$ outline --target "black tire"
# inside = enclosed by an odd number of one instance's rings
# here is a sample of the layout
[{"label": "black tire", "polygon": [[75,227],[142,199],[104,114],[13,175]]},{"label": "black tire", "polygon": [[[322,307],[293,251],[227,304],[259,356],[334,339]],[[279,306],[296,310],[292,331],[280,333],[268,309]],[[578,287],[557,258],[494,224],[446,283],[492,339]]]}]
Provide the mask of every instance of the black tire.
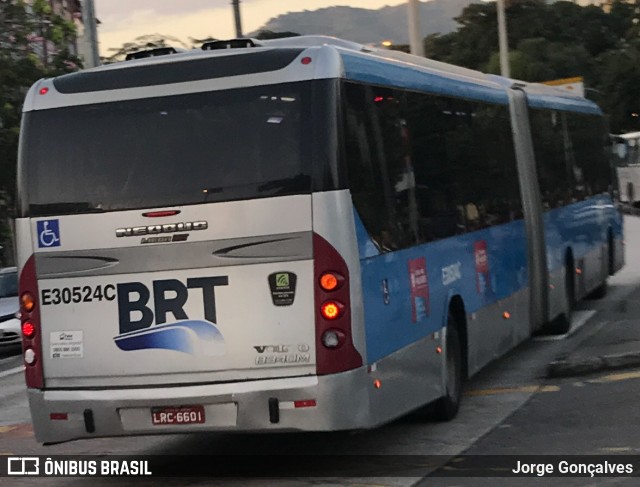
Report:
[{"label": "black tire", "polygon": [[463,368],[462,353],[457,325],[454,317],[450,314],[448,319],[446,341],[446,372],[445,395],[436,401],[433,406],[433,415],[436,420],[441,421],[449,421],[456,417],[459,409],[462,397],[463,373]]},{"label": "black tire", "polygon": [[569,260],[566,265],[565,280],[565,288],[567,307],[566,311],[552,321],[545,327],[545,331],[549,334],[556,335],[566,334],[570,330],[572,313],[576,303],[575,294],[575,285],[574,266],[572,260]]},{"label": "black tire", "polygon": [[615,253],[613,237],[610,230],[609,232],[608,237],[607,268],[607,275],[605,276],[605,280],[601,285],[591,292],[587,298],[597,300],[602,299],[606,296],[608,288],[607,285],[607,277],[613,275],[614,271],[615,259],[614,251]]},{"label": "black tire", "polygon": [[605,282],[592,291],[588,297],[588,299],[593,300],[598,300],[602,299],[606,296],[607,292],[607,282],[605,279]]}]

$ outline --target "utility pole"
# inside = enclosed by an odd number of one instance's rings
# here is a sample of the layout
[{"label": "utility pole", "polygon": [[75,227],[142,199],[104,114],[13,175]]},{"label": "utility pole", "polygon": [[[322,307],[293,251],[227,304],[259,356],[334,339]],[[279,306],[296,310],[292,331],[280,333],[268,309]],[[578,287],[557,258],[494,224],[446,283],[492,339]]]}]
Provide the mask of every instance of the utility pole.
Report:
[{"label": "utility pole", "polygon": [[497,0],[498,25],[499,43],[499,48],[501,72],[502,76],[510,78],[510,69],[509,62],[508,45],[505,10],[505,0]]},{"label": "utility pole", "polygon": [[232,4],[234,13],[235,24],[236,34],[236,38],[243,38],[242,30],[240,10],[240,0],[232,0]]},{"label": "utility pole", "polygon": [[419,0],[408,0],[408,25],[411,55],[412,54],[420,56],[424,56],[424,50],[420,27]]},{"label": "utility pole", "polygon": [[81,40],[84,44],[83,48],[84,60],[84,67],[89,68],[97,66],[100,64],[100,59],[98,50],[97,31],[97,24],[95,12],[94,0],[83,0],[82,5],[82,20],[84,27],[84,33]]}]

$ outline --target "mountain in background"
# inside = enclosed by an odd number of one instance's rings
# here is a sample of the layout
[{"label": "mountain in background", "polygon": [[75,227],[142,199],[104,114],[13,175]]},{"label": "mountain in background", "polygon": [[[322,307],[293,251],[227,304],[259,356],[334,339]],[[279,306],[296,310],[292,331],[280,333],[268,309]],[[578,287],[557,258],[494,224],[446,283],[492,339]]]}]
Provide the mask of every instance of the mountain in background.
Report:
[{"label": "mountain in background", "polygon": [[[365,44],[372,43],[378,44],[384,40],[389,40],[396,44],[409,44],[407,25],[407,5],[405,1],[400,5],[383,7],[377,10],[339,6],[325,8],[313,11],[292,12],[273,18],[257,31],[250,33],[249,37],[254,36],[261,30],[276,32],[292,31],[304,35],[329,35]],[[452,18],[459,16],[465,7],[480,0],[431,0],[420,4],[421,33],[423,37],[435,33],[448,33],[455,30],[459,25]]]}]

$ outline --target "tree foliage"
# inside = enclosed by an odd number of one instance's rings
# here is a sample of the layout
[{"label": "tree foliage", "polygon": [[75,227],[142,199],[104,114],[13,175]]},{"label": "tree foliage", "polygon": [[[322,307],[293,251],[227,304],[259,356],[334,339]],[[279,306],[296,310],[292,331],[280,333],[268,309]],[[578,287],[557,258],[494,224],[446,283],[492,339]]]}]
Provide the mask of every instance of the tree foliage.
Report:
[{"label": "tree foliage", "polygon": [[[611,129],[617,132],[640,130],[639,106],[640,74],[640,0],[629,2],[617,0],[608,12],[594,5],[584,7],[568,1],[560,1],[549,4],[543,0],[511,0],[506,3],[506,10],[510,51],[509,58],[512,77],[534,82],[578,76],[584,76],[589,95],[596,95],[597,100],[611,117]],[[446,35],[433,35],[425,38],[425,52],[431,58],[495,74],[500,72],[498,47],[496,3],[478,3],[468,6],[457,19],[460,26],[457,31]]]},{"label": "tree foliage", "polygon": [[0,188],[11,201],[14,195],[16,158],[20,123],[23,100],[30,86],[39,79],[78,70],[81,60],[71,54],[69,46],[75,34],[75,28],[72,23],[52,12],[49,3],[45,0],[34,0],[29,9],[23,0],[0,0]]}]

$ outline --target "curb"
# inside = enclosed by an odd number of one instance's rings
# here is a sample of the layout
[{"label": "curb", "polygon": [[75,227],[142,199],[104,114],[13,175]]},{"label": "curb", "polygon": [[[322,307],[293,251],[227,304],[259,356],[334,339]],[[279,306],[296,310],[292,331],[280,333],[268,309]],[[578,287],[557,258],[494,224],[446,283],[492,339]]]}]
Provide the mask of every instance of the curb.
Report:
[{"label": "curb", "polygon": [[597,372],[609,370],[616,370],[640,366],[640,351],[611,355],[607,355],[575,360],[562,360],[551,362],[547,368],[547,378],[567,377],[574,376],[591,374]]}]

